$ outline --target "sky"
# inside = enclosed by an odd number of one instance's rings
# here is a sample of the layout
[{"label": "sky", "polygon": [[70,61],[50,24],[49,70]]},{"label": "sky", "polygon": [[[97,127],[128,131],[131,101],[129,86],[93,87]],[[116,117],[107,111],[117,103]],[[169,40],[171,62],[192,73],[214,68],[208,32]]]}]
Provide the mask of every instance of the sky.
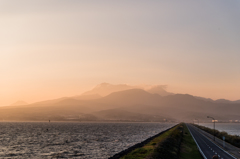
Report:
[{"label": "sky", "polygon": [[240,100],[240,0],[203,0],[199,1],[185,0],[133,0],[129,1],[125,0],[118,1],[114,0],[33,0],[0,0],[0,105],[8,105],[22,99],[28,103],[67,96],[78,95],[92,88],[99,83],[106,82],[114,84],[123,84],[137,85],[141,84],[160,85],[167,85],[170,92],[179,93],[185,93],[215,99],[223,98],[231,100]]}]

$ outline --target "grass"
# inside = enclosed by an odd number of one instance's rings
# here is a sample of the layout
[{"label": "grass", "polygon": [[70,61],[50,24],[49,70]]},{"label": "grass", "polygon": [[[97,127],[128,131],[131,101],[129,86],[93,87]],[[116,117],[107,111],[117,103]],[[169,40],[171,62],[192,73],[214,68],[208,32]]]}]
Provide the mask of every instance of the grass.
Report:
[{"label": "grass", "polygon": [[175,126],[175,127],[166,132],[155,138],[147,144],[144,146],[140,148],[138,148],[129,153],[121,158],[119,159],[143,159],[147,157],[152,154],[158,145],[160,143],[167,139],[171,134],[178,126]]},{"label": "grass", "polygon": [[185,124],[181,123],[182,124],[179,124],[173,128],[165,132],[152,140],[148,143],[142,147],[136,149],[124,156],[119,159],[160,159],[164,158],[179,159],[202,159],[202,157],[199,151],[198,150],[197,146],[190,133]]},{"label": "grass", "polygon": [[180,159],[202,159],[202,157],[199,151],[198,150],[197,146],[190,133],[185,124],[184,123],[183,136],[183,137],[181,145],[180,155]]}]

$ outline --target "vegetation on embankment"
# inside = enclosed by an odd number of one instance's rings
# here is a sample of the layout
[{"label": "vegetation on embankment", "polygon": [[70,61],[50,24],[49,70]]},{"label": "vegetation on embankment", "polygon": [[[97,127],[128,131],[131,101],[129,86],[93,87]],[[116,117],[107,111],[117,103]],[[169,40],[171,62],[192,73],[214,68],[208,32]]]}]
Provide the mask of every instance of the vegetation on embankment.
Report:
[{"label": "vegetation on embankment", "polygon": [[183,159],[202,159],[202,157],[194,140],[191,135],[191,134],[188,129],[186,125],[184,123],[183,133],[183,137],[181,145],[180,153],[180,157],[178,158]]},{"label": "vegetation on embankment", "polygon": [[162,155],[162,158],[176,158],[176,155],[177,157],[179,151],[178,151],[182,136],[182,131],[183,127],[182,124],[180,124],[162,134],[151,141],[142,147],[134,150],[123,157],[120,159],[143,159],[147,158],[150,159],[155,158],[159,158],[160,155]]},{"label": "vegetation on embankment", "polygon": [[137,148],[119,159],[166,159],[170,158],[173,159],[177,159],[179,158],[184,159],[193,158],[200,159],[201,157],[200,153],[199,153],[196,145],[187,129],[186,125],[182,123],[180,124],[179,124],[173,128],[165,132],[159,136],[155,138],[148,143],[143,146],[144,147]]},{"label": "vegetation on embankment", "polygon": [[[231,135],[224,131],[221,131],[215,130],[215,137],[216,137],[222,140],[223,136],[225,137],[225,141],[231,144],[232,145],[233,145],[240,148],[240,136],[236,135]],[[213,129],[206,127],[194,124],[194,126],[195,126],[213,135],[214,135],[214,129]]]}]

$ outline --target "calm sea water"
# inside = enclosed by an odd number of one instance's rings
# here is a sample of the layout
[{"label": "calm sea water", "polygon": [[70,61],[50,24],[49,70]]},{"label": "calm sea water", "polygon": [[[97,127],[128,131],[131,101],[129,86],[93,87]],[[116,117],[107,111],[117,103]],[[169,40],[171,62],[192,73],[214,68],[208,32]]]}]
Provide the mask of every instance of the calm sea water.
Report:
[{"label": "calm sea water", "polygon": [[112,156],[117,153],[156,134],[171,127],[176,124],[170,123],[99,123],[79,123],[57,122],[46,123],[42,122],[2,122],[0,125],[0,158],[71,158],[94,159],[105,159]]},{"label": "calm sea water", "polygon": [[[232,135],[239,135],[240,137],[240,123],[215,123],[215,128],[220,131],[224,131]],[[207,126],[205,127],[213,128],[213,123],[200,123],[200,125]]]}]

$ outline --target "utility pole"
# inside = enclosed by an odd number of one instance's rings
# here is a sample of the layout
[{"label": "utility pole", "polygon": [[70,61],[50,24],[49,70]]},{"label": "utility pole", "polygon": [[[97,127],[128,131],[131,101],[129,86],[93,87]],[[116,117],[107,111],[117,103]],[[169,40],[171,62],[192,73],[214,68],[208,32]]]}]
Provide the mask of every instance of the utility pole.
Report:
[{"label": "utility pole", "polygon": [[215,119],[213,117],[207,116],[207,118],[210,118],[214,120],[214,142],[215,140]]},{"label": "utility pole", "polygon": [[198,119],[194,119],[198,121],[198,127],[199,125],[199,120]]}]

